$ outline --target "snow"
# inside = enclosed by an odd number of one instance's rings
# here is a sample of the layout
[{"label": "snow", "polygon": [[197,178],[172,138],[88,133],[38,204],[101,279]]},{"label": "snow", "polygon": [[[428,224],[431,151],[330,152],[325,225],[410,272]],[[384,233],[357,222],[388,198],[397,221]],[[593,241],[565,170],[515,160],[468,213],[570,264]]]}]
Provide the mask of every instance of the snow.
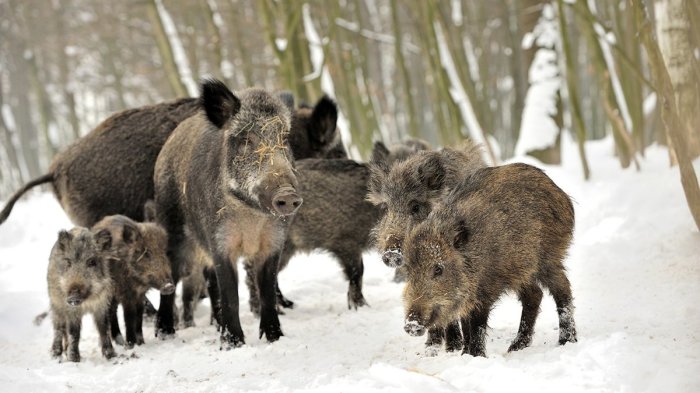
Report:
[{"label": "snow", "polygon": [[365,254],[364,294],[371,306],[350,312],[346,303],[347,283],[343,280],[340,266],[325,253],[298,254],[280,275],[280,287],[297,306],[280,317],[285,337],[271,344],[257,338],[258,322],[248,310],[246,290],[241,290],[241,319],[248,344],[230,351],[219,351],[218,333],[208,323],[209,308],[204,300],[195,314],[196,327],[177,331],[176,339],[165,341],[154,340],[152,323],[145,323],[146,345],[128,351],[117,346],[118,359],[106,362],[97,350],[97,334],[89,317],[84,320],[81,347],[83,363],[59,363],[48,356],[52,337],[50,320],[35,328],[32,324],[33,317],[47,308],[45,275],[48,255],[59,229],[71,226],[51,194],[35,193],[19,202],[7,222],[0,227],[0,373],[1,392],[53,391],[136,391],[189,392],[193,391],[290,392],[628,392],[695,392],[700,384],[700,334],[700,237],[687,208],[677,168],[669,168],[666,149],[656,146],[647,148],[642,171],[622,170],[612,153],[614,144],[611,138],[587,144],[586,149],[592,168],[592,180],[583,182],[575,144],[568,137],[562,138],[563,167],[543,166],[527,156],[515,160],[538,164],[575,200],[577,226],[573,244],[566,263],[575,298],[575,318],[579,335],[578,343],[558,346],[557,314],[551,296],[545,295],[531,346],[514,354],[506,351],[517,330],[521,307],[513,296],[506,296],[493,311],[487,338],[487,359],[441,351],[434,357],[425,356],[424,337],[416,338],[405,334],[400,284],[392,283],[393,273],[374,252]]}]

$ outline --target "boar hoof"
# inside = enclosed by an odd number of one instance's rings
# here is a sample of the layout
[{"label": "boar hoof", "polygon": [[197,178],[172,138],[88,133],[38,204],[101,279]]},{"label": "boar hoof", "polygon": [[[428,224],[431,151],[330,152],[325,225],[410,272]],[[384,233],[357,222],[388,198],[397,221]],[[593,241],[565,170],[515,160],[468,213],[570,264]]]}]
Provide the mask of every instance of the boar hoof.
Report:
[{"label": "boar hoof", "polygon": [[360,292],[359,296],[355,296],[349,295],[348,298],[348,309],[352,309],[356,310],[360,307],[365,306],[369,306],[368,304],[361,293]]},{"label": "boar hoof", "polygon": [[136,345],[138,345],[139,346],[144,344],[145,343],[144,338],[142,334],[137,334],[136,337]]},{"label": "boar hoof", "polygon": [[72,352],[68,354],[67,359],[68,361],[73,362],[80,362],[81,360],[80,354],[76,352]]},{"label": "boar hoof", "polygon": [[425,349],[424,356],[427,357],[434,357],[438,356],[440,348],[440,345],[427,345]]},{"label": "boar hoof", "polygon": [[191,320],[185,319],[183,323],[184,327],[184,328],[188,328],[196,326],[194,320]]},{"label": "boar hoof", "polygon": [[277,302],[281,307],[286,308],[292,309],[294,306],[294,302],[281,295],[278,295],[277,300]]},{"label": "boar hoof", "polygon": [[122,335],[120,334],[116,335],[118,336],[113,337],[113,339],[116,344],[124,346],[125,345],[125,341]]},{"label": "boar hoof", "polygon": [[266,329],[260,329],[260,339],[264,334],[268,342],[273,342],[278,341],[283,334],[280,327],[278,326],[271,326]]},{"label": "boar hoof", "polygon": [[124,345],[124,348],[128,350],[134,348],[134,342],[127,340]]},{"label": "boar hoof", "polygon": [[230,350],[235,348],[242,347],[245,343],[243,337],[236,337],[231,334],[227,332],[222,334],[220,338],[220,350]]},{"label": "boar hoof", "polygon": [[511,352],[520,350],[525,348],[529,346],[531,342],[531,336],[527,337],[528,336],[524,336],[518,335],[509,347],[507,352]]},{"label": "boar hoof", "polygon": [[462,353],[462,355],[468,354],[474,357],[486,357],[485,349],[483,348],[465,348]]},{"label": "boar hoof", "polygon": [[110,359],[116,356],[116,354],[112,346],[111,345],[108,347],[104,347],[102,348],[102,352],[103,356],[107,359]]},{"label": "boar hoof", "polygon": [[175,330],[172,328],[162,329],[158,328],[155,333],[156,337],[160,339],[160,340],[164,340],[173,339],[175,336]]}]

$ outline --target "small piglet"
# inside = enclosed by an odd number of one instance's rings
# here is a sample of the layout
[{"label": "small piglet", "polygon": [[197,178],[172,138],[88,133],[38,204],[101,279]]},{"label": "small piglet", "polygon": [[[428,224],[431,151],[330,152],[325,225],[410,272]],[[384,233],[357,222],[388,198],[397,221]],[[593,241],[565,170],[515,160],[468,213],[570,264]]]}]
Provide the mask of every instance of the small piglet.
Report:
[{"label": "small piglet", "polygon": [[517,294],[522,304],[522,313],[517,336],[510,346],[509,351],[521,350],[530,344],[543,293],[541,288],[547,288],[554,298],[559,316],[559,345],[577,341],[573,313],[572,293],[563,263],[572,237],[574,225],[574,211],[570,197],[540,170],[525,163],[479,169],[470,175],[447,196],[443,202],[435,206],[427,218],[413,229],[403,243],[404,248],[403,261],[407,269],[407,281],[404,293],[406,320],[405,331],[411,335],[420,336],[429,328],[442,328],[457,320],[461,321],[464,339],[464,353],[476,356],[485,356],[485,340],[488,317],[495,303],[505,291],[512,291]]},{"label": "small piglet", "polygon": [[84,227],[77,227],[69,231],[60,231],[56,242],[51,251],[47,277],[51,312],[54,329],[54,336],[51,352],[53,357],[60,358],[66,349],[68,361],[80,362],[79,344],[82,318],[87,313],[93,314],[96,327],[99,333],[99,342],[103,356],[108,359],[114,357],[115,353],[109,336],[108,311],[113,292],[113,285],[109,269],[108,253],[112,240],[109,231],[101,230],[94,233]]},{"label": "small piglet", "polygon": [[[128,348],[144,343],[142,327],[145,294],[151,288],[159,290],[162,294],[169,295],[176,291],[172,279],[170,263],[166,254],[167,244],[167,234],[163,228],[157,224],[150,222],[138,223],[123,215],[112,215],[104,218],[93,227],[93,232],[106,231],[111,234],[112,242],[109,252],[111,262],[109,266],[114,288],[114,298],[111,303],[110,311],[111,335],[115,342]],[[122,305],[126,332],[126,341],[122,338],[117,317],[117,307],[120,303]]]}]

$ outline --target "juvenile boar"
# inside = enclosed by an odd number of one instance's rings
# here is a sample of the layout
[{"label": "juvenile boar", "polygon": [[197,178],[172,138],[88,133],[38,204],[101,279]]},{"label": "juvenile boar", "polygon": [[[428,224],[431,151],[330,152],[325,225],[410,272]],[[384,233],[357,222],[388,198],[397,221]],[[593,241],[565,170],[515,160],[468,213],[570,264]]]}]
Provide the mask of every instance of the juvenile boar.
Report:
[{"label": "juvenile boar", "polygon": [[574,211],[570,198],[539,169],[525,164],[512,164],[478,170],[452,191],[442,204],[431,212],[427,219],[413,229],[404,244],[404,259],[408,275],[404,295],[406,318],[405,332],[415,336],[424,334],[427,327],[444,327],[456,320],[461,320],[465,343],[463,352],[475,356],[485,356],[485,338],[489,314],[496,301],[506,291],[513,291],[518,295],[523,307],[518,333],[508,351],[520,350],[530,344],[543,293],[541,287],[547,288],[554,298],[559,316],[559,344],[576,341],[571,288],[564,269],[563,262],[572,237],[574,222]]},{"label": "juvenile boar", "polygon": [[[47,174],[32,180],[11,196],[0,215],[0,225],[7,219],[16,201],[28,190],[40,184],[50,183],[55,196],[68,216],[74,224],[90,228],[102,218],[109,215],[120,214],[139,222],[143,221],[143,207],[147,200],[154,198],[153,176],[156,159],[163,145],[176,127],[199,110],[200,106],[196,98],[184,98],[154,105],[127,110],[114,114],[85,136],[77,140],[53,159]],[[336,132],[337,110],[335,103],[324,95],[313,108],[301,108],[292,116],[292,127],[289,137],[295,158],[323,157],[333,152],[341,155],[344,151]],[[285,100],[293,106],[293,98]]]},{"label": "juvenile boar", "polygon": [[[371,164],[372,174],[370,178],[368,199],[382,210],[384,214],[374,230],[376,245],[385,264],[391,267],[398,267],[402,264],[404,239],[412,228],[427,218],[433,207],[442,201],[449,191],[458,185],[466,176],[486,166],[481,157],[479,148],[467,142],[462,150],[447,148],[438,151],[419,151],[404,160],[389,166],[382,162]],[[430,347],[439,346],[445,338],[448,351],[458,350],[462,345],[462,335],[459,328],[459,321],[453,321],[445,330],[438,328],[431,329],[426,345]],[[407,274],[401,267],[395,278],[401,279]]]},{"label": "juvenile boar", "polygon": [[103,356],[108,359],[116,356],[109,336],[108,310],[113,293],[112,280],[110,276],[107,254],[111,244],[111,237],[109,231],[100,231],[94,234],[85,228],[77,227],[69,231],[61,231],[51,251],[47,277],[50,306],[54,330],[54,336],[51,352],[53,357],[60,358],[66,349],[68,361],[80,362],[79,344],[83,314],[92,313],[99,335],[99,343]]},{"label": "juvenile boar", "polygon": [[[93,232],[107,230],[112,236],[112,245],[109,251],[111,260],[110,270],[113,281],[114,293],[110,309],[111,336],[117,343],[129,348],[144,343],[142,328],[145,294],[151,288],[157,289],[164,295],[174,294],[175,287],[172,281],[170,262],[166,255],[167,245],[167,234],[163,228],[152,222],[138,223],[123,215],[112,215],[102,219],[92,228]],[[117,315],[117,307],[120,303],[123,308],[123,314],[126,330],[126,341],[121,335]]]},{"label": "juvenile boar", "polygon": [[[257,282],[261,292],[260,338],[264,334],[269,341],[276,341],[282,334],[276,309],[275,288],[279,257],[286,234],[288,220],[303,202],[297,191],[297,181],[293,171],[293,160],[287,139],[290,128],[290,111],[278,98],[260,89],[247,89],[235,95],[222,82],[211,80],[202,83],[201,105],[202,111],[180,124],[164,146],[158,158],[155,171],[157,219],[167,230],[169,237],[168,255],[173,263],[173,276],[179,271],[182,242],[186,226],[199,245],[212,258],[219,286],[221,309],[221,347],[229,348],[244,345],[244,337],[240,323],[236,263],[238,257],[245,257],[255,267]],[[174,333],[173,318],[173,295],[161,296],[156,333],[166,335]]]}]

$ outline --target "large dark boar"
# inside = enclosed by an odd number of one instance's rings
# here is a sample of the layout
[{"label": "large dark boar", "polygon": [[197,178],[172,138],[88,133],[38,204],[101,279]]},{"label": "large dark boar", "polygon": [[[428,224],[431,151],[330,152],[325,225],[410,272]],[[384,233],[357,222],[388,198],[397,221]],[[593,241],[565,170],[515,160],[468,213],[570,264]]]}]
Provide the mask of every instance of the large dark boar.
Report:
[{"label": "large dark boar", "polygon": [[[49,173],[31,181],[13,194],[0,214],[0,225],[7,219],[15,202],[28,190],[43,183],[51,183],[53,192],[66,213],[75,225],[90,227],[107,215],[122,214],[136,221],[143,221],[143,207],[147,200],[154,198],[153,174],[157,156],[168,137],[181,122],[196,113],[199,108],[198,100],[194,98],[186,98],[133,109],[117,113],[105,120],[87,135],[77,140],[64,151],[54,158],[49,169]],[[294,113],[289,137],[295,159],[320,157],[344,152],[336,131],[337,111],[335,103],[324,95],[313,108],[303,107]],[[287,95],[287,103],[293,104]]]},{"label": "large dark boar", "polygon": [[573,315],[572,292],[562,264],[572,237],[574,222],[574,211],[570,198],[539,169],[523,163],[477,170],[458,187],[420,224],[413,229],[403,245],[408,278],[404,293],[406,320],[405,331],[412,335],[422,335],[428,327],[444,327],[456,320],[461,320],[465,341],[463,353],[485,357],[485,338],[489,313],[500,296],[508,289],[518,294],[523,307],[518,333],[508,351],[520,350],[530,344],[543,293],[541,287],[547,288],[554,298],[559,316],[559,344],[576,341],[576,332]]},{"label": "large dark boar", "polygon": [[[278,98],[260,89],[247,89],[235,95],[220,81],[205,81],[202,86],[201,104],[203,111],[181,123],[164,146],[158,158],[155,173],[157,220],[167,229],[169,237],[169,256],[173,263],[173,276],[178,272],[180,249],[186,226],[198,244],[212,257],[219,286],[221,309],[221,346],[229,348],[245,344],[240,322],[236,264],[238,257],[245,257],[254,265],[261,294],[261,312],[260,335],[264,334],[269,341],[276,341],[282,334],[276,308],[275,287],[279,256],[285,239],[288,220],[303,202],[297,192],[297,181],[293,172],[293,161],[287,139],[290,128],[290,111]],[[158,334],[173,334],[173,304],[174,296],[161,296],[157,326]]]},{"label": "large dark boar", "polygon": [[[92,228],[93,232],[105,230],[111,234],[112,240],[112,245],[109,251],[111,260],[110,267],[111,276],[114,282],[114,298],[111,303],[110,311],[111,337],[119,344],[124,345],[128,348],[144,343],[142,327],[145,294],[151,288],[158,289],[163,295],[170,295],[174,293],[175,289],[172,279],[170,262],[166,255],[167,247],[167,234],[161,226],[151,222],[138,223],[123,215],[112,215],[102,219]],[[120,303],[123,308],[123,313],[126,330],[126,341],[121,334],[117,317],[117,307]]]},{"label": "large dark boar", "polygon": [[54,331],[54,337],[51,352],[54,357],[60,358],[66,348],[68,361],[80,362],[79,344],[83,314],[92,313],[99,335],[99,343],[103,356],[108,359],[116,356],[109,336],[108,312],[113,290],[107,254],[111,244],[111,237],[109,231],[100,231],[94,234],[85,228],[77,227],[69,231],[61,231],[51,251],[47,275],[49,299]]}]

